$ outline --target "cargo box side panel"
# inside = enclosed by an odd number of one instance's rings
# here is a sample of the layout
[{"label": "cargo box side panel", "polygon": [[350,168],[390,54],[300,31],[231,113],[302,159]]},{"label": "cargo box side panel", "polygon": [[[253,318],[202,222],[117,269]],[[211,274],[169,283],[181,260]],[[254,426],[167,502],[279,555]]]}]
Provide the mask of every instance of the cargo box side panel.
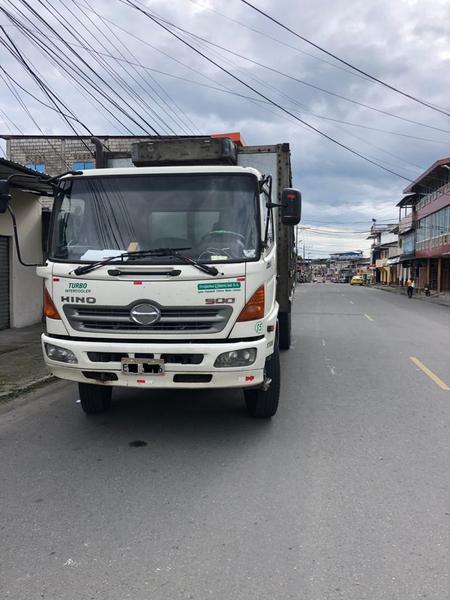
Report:
[{"label": "cargo box side panel", "polygon": [[[281,202],[281,190],[292,185],[289,144],[280,144],[267,146],[249,146],[239,149],[238,162],[239,166],[255,168],[265,175],[272,175],[273,181],[273,202]],[[276,210],[277,246],[278,275],[277,288],[277,300],[280,306],[280,312],[290,312],[295,283],[296,256],[294,228],[281,225],[280,211]]]}]

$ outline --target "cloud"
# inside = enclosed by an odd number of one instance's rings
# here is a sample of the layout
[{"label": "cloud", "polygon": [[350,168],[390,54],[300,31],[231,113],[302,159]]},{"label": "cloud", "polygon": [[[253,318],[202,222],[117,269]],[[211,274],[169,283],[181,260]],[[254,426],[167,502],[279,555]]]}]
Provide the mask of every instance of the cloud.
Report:
[{"label": "cloud", "polygon": [[[60,11],[67,29],[36,0],[29,3],[62,34],[94,71],[82,65],[82,72],[109,94],[108,84],[120,94],[115,101],[149,120],[161,131],[191,129],[191,122],[203,133],[240,130],[249,144],[291,143],[294,182],[303,192],[305,223],[329,222],[330,227],[355,222],[396,218],[396,206],[406,182],[364,161],[312,131],[278,109],[258,100],[252,101],[191,83],[197,82],[256,97],[255,93],[204,59],[140,13],[116,0],[73,0],[51,3]],[[450,126],[448,119],[350,71],[346,67],[274,25],[237,0],[173,0],[136,0],[136,3],[213,42],[314,85],[412,121],[418,121],[436,130],[381,114],[314,89],[190,38],[190,42],[255,88],[332,137],[387,168],[411,179],[449,151],[442,142],[448,142]],[[448,0],[436,0],[426,4],[412,0],[379,0],[376,4],[353,0],[337,5],[331,0],[298,3],[291,0],[258,0],[258,6],[337,55],[399,88],[439,106],[447,107],[448,88],[445,76],[450,65],[448,30],[444,25],[448,9]],[[96,102],[36,48],[2,15],[0,20],[33,67],[77,116],[96,134],[127,132],[106,110],[119,114],[104,98]],[[5,84],[0,89],[0,131],[11,132],[40,133],[37,127]],[[18,89],[40,129],[48,133],[71,133],[65,121]],[[348,235],[324,238],[311,232],[309,236],[310,253],[361,248],[358,236]],[[0,63],[21,84],[48,105],[49,101],[18,62],[3,47],[0,52]],[[88,52],[79,47],[83,44],[98,52],[107,53],[189,80],[183,81]],[[440,144],[327,121],[319,117],[330,117],[396,133],[435,140]],[[123,113],[119,120],[137,134],[142,132]],[[262,31],[280,42],[251,31],[242,25]],[[72,54],[69,61],[74,70],[80,63]],[[28,16],[27,27],[42,26]],[[53,33],[40,38],[52,44]],[[110,20],[103,23],[93,11]],[[99,73],[106,84],[95,78]]]}]

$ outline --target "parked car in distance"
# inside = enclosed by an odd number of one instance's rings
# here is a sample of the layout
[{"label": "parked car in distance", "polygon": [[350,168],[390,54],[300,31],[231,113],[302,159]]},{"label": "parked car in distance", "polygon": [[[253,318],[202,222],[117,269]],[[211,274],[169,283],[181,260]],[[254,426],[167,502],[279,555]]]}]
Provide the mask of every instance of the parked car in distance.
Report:
[{"label": "parked car in distance", "polygon": [[362,276],[356,275],[354,276],[353,276],[350,282],[350,285],[364,285],[364,281]]}]

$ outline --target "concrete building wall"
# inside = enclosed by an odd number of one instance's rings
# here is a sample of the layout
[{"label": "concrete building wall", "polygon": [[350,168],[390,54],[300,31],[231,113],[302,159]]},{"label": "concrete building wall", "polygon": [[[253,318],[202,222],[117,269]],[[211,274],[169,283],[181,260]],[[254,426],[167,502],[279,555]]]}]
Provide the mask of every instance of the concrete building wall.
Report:
[{"label": "concrete building wall", "polygon": [[[39,322],[42,316],[43,294],[43,286],[42,279],[36,276],[36,268],[21,266],[18,260],[13,238],[13,229],[10,214],[0,214],[0,234],[10,238],[10,327],[24,327]],[[42,258],[41,227],[41,206],[38,195],[13,190],[11,206],[16,216],[22,257],[25,262],[40,262]]]}]

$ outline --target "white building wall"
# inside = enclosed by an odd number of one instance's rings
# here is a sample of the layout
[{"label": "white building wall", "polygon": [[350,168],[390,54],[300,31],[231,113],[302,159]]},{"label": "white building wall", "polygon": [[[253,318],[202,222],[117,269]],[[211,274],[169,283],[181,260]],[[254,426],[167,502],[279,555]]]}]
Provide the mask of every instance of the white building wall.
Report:
[{"label": "white building wall", "polygon": [[398,234],[396,234],[389,232],[382,232],[381,234],[381,238],[380,243],[382,244],[386,244],[396,242],[398,241]]},{"label": "white building wall", "polygon": [[[23,267],[18,261],[13,236],[13,227],[9,213],[0,214],[0,235],[9,236],[10,240],[10,326],[20,328],[39,322],[42,316],[43,294],[42,278],[37,277],[35,267]],[[11,206],[16,216],[22,258],[25,262],[36,263],[42,261],[41,227],[42,229],[41,206],[38,195],[12,190],[12,199]]]}]

